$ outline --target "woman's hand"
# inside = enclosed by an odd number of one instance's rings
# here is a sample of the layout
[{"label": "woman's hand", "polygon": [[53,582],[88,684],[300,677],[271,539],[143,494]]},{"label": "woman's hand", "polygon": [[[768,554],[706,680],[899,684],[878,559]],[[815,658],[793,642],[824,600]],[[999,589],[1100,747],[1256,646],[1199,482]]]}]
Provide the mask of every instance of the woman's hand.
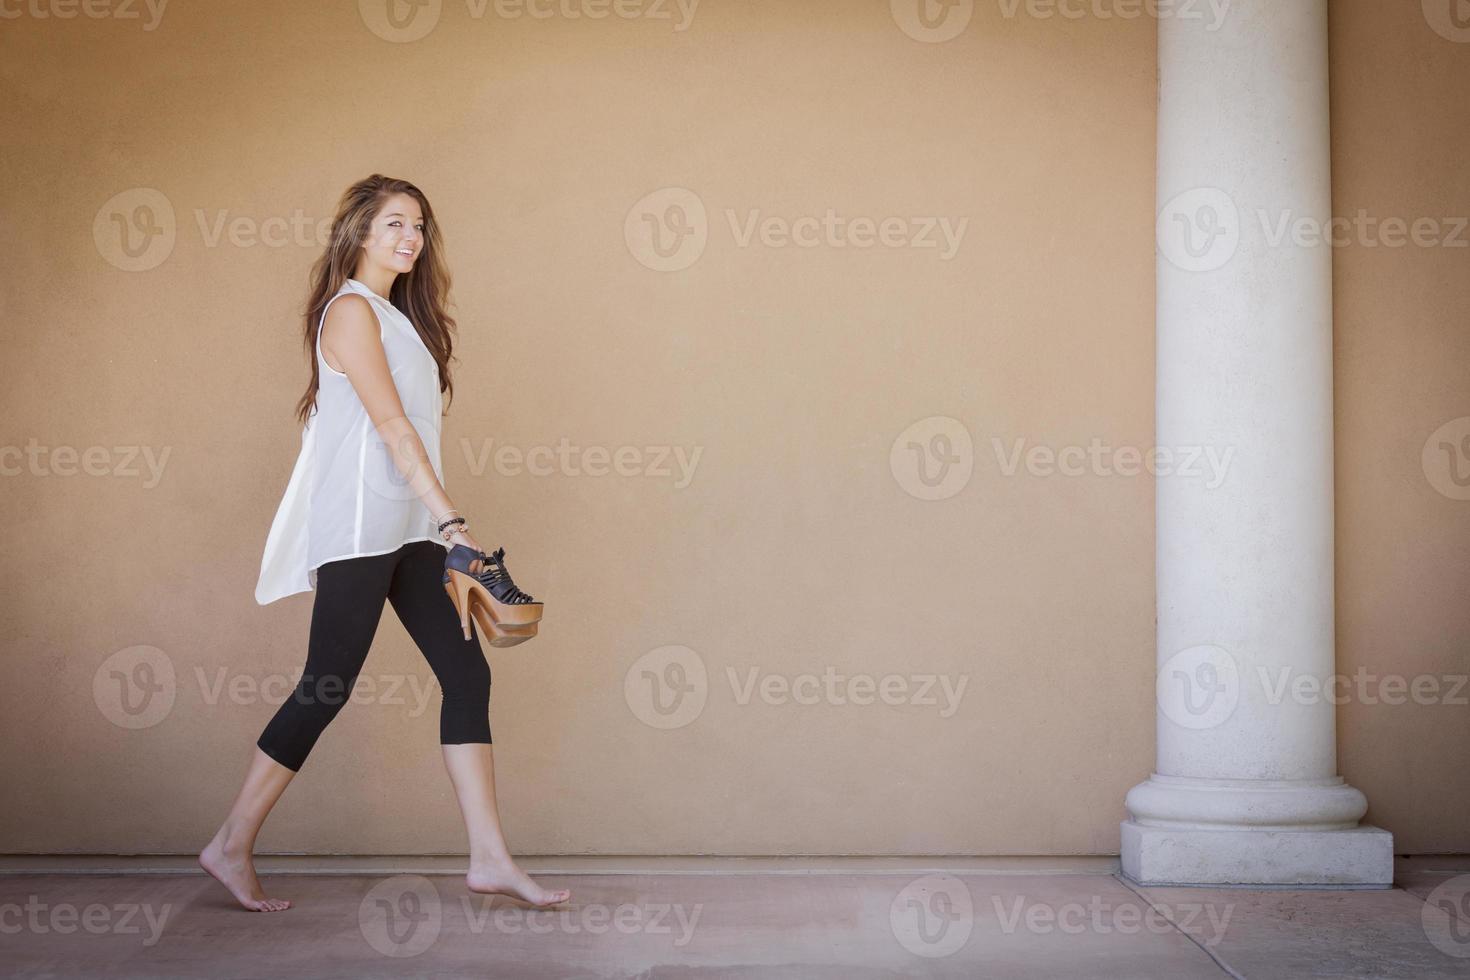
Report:
[{"label": "woman's hand", "polygon": [[458,531],[451,536],[450,543],[466,546],[477,552],[484,551],[475,539],[465,531]]}]

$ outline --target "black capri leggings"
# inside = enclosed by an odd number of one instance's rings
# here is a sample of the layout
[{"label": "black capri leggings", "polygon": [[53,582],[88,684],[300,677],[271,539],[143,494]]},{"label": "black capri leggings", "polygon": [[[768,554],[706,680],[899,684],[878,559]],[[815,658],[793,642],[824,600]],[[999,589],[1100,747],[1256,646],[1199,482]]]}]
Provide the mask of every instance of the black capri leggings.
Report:
[{"label": "black capri leggings", "polygon": [[472,639],[465,640],[456,610],[442,583],[446,550],[430,540],[407,543],[392,553],[329,561],[318,568],[306,664],[293,694],[281,705],[256,742],[259,748],[281,765],[298,772],[317,741],[349,697],[371,646],[386,598],[428,662],[441,687],[440,738],[441,744],[491,743],[488,711],[491,676],[472,622]]}]

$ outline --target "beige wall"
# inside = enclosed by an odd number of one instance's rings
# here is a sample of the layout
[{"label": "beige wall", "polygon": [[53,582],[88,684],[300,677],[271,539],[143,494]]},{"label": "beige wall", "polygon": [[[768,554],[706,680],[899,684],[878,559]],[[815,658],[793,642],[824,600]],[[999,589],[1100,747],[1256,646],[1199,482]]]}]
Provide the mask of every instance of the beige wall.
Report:
[{"label": "beige wall", "polygon": [[[1465,107],[1470,91],[1470,39],[1455,44],[1426,29],[1419,3],[1335,0],[1332,10],[1334,212],[1346,218],[1422,220],[1422,240],[1457,244],[1384,246],[1380,233],[1370,233],[1337,250],[1335,270],[1338,644],[1339,673],[1379,680],[1377,704],[1355,696],[1337,713],[1342,774],[1368,795],[1371,821],[1394,831],[1396,850],[1403,853],[1470,852],[1470,768],[1470,685],[1470,501],[1445,496],[1435,486],[1453,487],[1442,454],[1426,469],[1421,457],[1425,444],[1439,428],[1458,419],[1470,431],[1470,213],[1470,134]],[[1392,677],[1419,684],[1422,703],[1382,681]]]},{"label": "beige wall", "polygon": [[[308,233],[268,246],[282,219],[322,220],[348,182],[375,170],[413,178],[431,195],[447,236],[461,326],[458,398],[444,424],[448,490],[549,613],[534,643],[491,654],[497,766],[508,833],[518,853],[1116,853],[1123,796],[1153,765],[1153,491],[1148,477],[1005,474],[993,445],[1147,447],[1152,440],[1154,23],[1009,17],[983,2],[963,35],[938,45],[906,37],[883,2],[705,2],[685,31],[662,19],[505,19],[447,0],[432,34],[408,44],[380,40],[348,2],[171,4],[159,22],[20,19],[2,24],[7,236],[5,446],[37,445],[40,473],[6,476],[4,768],[23,803],[0,815],[0,851],[177,852],[201,846],[227,808],[257,735],[302,667],[310,595],[259,608],[251,598],[265,534],[300,444],[290,410],[305,380],[295,318],[316,245]],[[1463,257],[1345,249],[1339,279],[1342,659],[1390,670],[1465,672],[1466,505],[1435,494],[1417,464],[1426,434],[1465,408]],[[337,718],[265,829],[263,851],[461,853],[463,836],[437,747],[437,704],[389,703],[382,686],[433,678],[389,609],[363,675],[380,693]],[[1452,129],[1470,49],[1439,40],[1417,15],[1359,2],[1335,9],[1337,87],[1338,207],[1432,216],[1464,209],[1464,128]],[[1407,851],[1470,850],[1463,814],[1465,708],[1406,706],[1342,711],[1342,767]],[[933,248],[740,245],[728,218],[822,216],[829,207],[845,217],[969,219],[954,257]],[[726,672],[940,676],[967,685],[952,715],[938,705],[741,703]],[[693,477],[503,473],[477,460],[487,450],[559,445],[700,453]],[[640,198],[669,186],[694,190],[708,212],[706,251],[687,269],[654,272],[624,223]],[[689,725],[660,731],[623,685],[638,658],[668,644],[690,647],[708,670],[707,703]],[[973,438],[973,476],[952,498],[924,501],[889,450],[909,425],[937,415],[959,419]],[[132,188],[156,188],[173,208],[175,241],[161,265],[130,272],[107,215],[133,212]],[[139,659],[173,667],[172,705],[149,727],[127,729],[112,671]],[[131,446],[165,458],[161,477],[71,474],[61,447],[94,448],[93,470],[123,469]]]}]

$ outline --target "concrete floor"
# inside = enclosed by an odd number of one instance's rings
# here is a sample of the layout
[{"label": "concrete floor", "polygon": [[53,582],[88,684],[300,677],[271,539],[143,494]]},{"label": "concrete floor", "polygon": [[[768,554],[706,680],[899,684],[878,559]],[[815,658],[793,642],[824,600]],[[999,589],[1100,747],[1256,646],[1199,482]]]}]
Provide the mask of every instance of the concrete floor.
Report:
[{"label": "concrete floor", "polygon": [[435,977],[858,978],[894,977],[1263,978],[1470,978],[1470,873],[1453,868],[1401,866],[1392,890],[1275,890],[1232,888],[1138,888],[1106,870],[1035,871],[1022,864],[963,862],[885,868],[880,862],[857,873],[811,867],[702,871],[699,864],[653,874],[603,869],[548,874],[544,859],[524,862],[546,885],[574,890],[566,908],[549,913],[466,892],[462,877],[429,867],[372,873],[274,874],[261,862],[267,892],[294,900],[294,909],[268,914],[240,911],[218,885],[179,859],[176,873],[31,873],[12,865],[0,869],[0,974],[18,977]]}]

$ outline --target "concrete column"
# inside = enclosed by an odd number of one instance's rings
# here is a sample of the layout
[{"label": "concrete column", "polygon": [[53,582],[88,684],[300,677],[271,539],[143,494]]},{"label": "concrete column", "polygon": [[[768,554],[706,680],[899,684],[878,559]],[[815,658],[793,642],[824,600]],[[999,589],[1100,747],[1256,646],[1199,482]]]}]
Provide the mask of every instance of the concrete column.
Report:
[{"label": "concrete column", "polygon": [[[1154,884],[1265,883],[1375,886],[1392,882],[1392,835],[1359,823],[1368,801],[1336,774],[1335,672],[1331,257],[1327,236],[1331,214],[1326,0],[1234,0],[1222,21],[1164,16],[1159,23],[1160,98],[1157,174],[1158,216],[1156,415],[1161,456],[1157,484],[1157,767],[1125,800],[1131,819],[1122,823],[1122,867],[1130,879]],[[1217,465],[1190,467],[1186,461],[1196,452]]]}]

